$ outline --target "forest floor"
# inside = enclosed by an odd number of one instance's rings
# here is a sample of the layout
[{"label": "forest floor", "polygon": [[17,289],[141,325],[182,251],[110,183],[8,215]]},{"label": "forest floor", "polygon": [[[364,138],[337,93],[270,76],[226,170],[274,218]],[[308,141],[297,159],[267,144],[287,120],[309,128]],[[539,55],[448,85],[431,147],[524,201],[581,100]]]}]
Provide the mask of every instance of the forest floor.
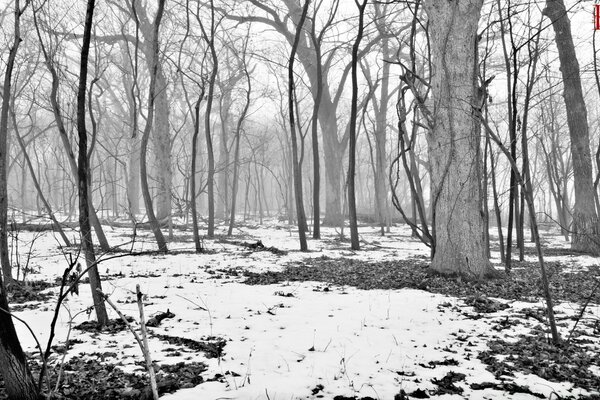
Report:
[{"label": "forest floor", "polygon": [[[411,237],[409,228],[399,225],[383,238],[375,227],[361,226],[361,250],[354,252],[335,229],[324,228],[321,240],[309,240],[309,252],[301,253],[294,229],[270,219],[262,226],[244,223],[231,238],[225,236],[226,226],[218,226],[216,239],[204,239],[205,254],[194,254],[191,230],[174,230],[169,255],[157,254],[149,231],[139,230],[132,244],[132,228],[105,226],[109,241],[119,251],[99,255],[104,291],[125,315],[139,319],[135,289],[140,284],[147,318],[162,314],[165,319],[149,329],[149,345],[156,367],[161,397],[168,400],[203,399],[360,399],[463,398],[475,399],[600,398],[600,271],[598,258],[574,253],[556,232],[543,232],[562,346],[550,346],[539,273],[533,246],[527,243],[524,262],[515,262],[511,276],[477,284],[433,275],[427,271],[429,249]],[[102,332],[95,328],[89,284],[80,284],[79,295],[70,296],[60,309],[49,365],[49,385],[59,388],[54,398],[75,399],[149,399],[143,356],[133,337],[112,309],[108,311],[115,322]],[[50,231],[21,230],[11,241],[19,246],[13,254],[13,264],[28,265],[26,280],[31,284],[13,295],[11,305],[14,315],[27,323],[45,349],[64,270],[70,255],[77,256],[77,248],[60,248],[58,235]],[[36,372],[40,364],[35,340],[25,325],[16,321],[19,336]],[[493,262],[501,269],[498,251],[492,251]]]}]

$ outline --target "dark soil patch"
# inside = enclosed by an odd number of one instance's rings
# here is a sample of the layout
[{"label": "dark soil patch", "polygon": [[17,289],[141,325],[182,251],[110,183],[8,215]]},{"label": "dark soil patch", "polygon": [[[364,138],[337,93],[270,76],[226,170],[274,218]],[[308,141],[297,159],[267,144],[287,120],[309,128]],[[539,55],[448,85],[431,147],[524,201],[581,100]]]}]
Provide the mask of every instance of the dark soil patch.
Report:
[{"label": "dark soil patch", "polygon": [[[53,398],[66,399],[109,400],[132,399],[151,400],[150,384],[145,369],[137,373],[126,373],[115,365],[103,362],[97,358],[85,357],[75,357],[64,364],[64,370],[58,392],[54,394]],[[193,387],[205,382],[201,375],[208,367],[202,363],[182,363],[172,365],[155,365],[159,394],[172,393],[180,389]],[[57,367],[49,369],[50,373],[49,379],[53,388],[55,384]],[[0,378],[0,400],[8,399],[4,389],[4,383]],[[35,376],[39,371],[41,366],[32,362],[31,367]],[[209,380],[217,380],[217,377]]]},{"label": "dark soil patch", "polygon": [[[246,279],[243,283],[252,284],[272,284],[293,281],[317,281],[342,286],[352,286],[362,289],[395,289],[410,288],[461,297],[473,296],[480,297],[494,297],[512,300],[521,300],[526,301],[542,297],[541,278],[538,265],[534,263],[514,263],[521,268],[515,268],[509,276],[477,282],[465,282],[454,278],[432,273],[427,263],[422,260],[405,260],[378,262],[368,262],[344,259],[333,259],[322,257],[317,259],[307,260],[299,265],[290,265],[280,272],[269,271],[263,273],[245,272]],[[558,263],[548,263],[547,267],[553,294],[557,299],[579,302],[591,297],[591,303],[600,303],[600,292],[595,281],[600,275],[600,269],[595,267],[583,272],[573,272]]]},{"label": "dark soil patch", "polygon": [[510,307],[510,306],[504,303],[500,302],[496,300],[490,299],[484,296],[470,296],[465,299],[465,304],[473,307],[475,312],[482,313],[492,313],[503,310]]},{"label": "dark soil patch", "polygon": [[473,390],[482,390],[491,388],[495,390],[508,392],[510,394],[521,393],[533,395],[535,397],[544,399],[546,396],[542,394],[531,391],[528,387],[518,385],[513,383],[507,382],[498,383],[486,382],[481,383],[474,383],[469,386]]},{"label": "dark soil patch", "polygon": [[432,383],[436,384],[439,387],[431,394],[435,395],[452,394],[461,394],[464,390],[463,388],[455,385],[455,383],[465,380],[466,376],[465,374],[449,371],[443,378],[439,379],[432,379]]},{"label": "dark soil patch", "polygon": [[[96,321],[89,320],[82,323],[73,327],[76,329],[86,332],[98,333],[102,332],[107,333],[115,333],[123,331],[129,329],[125,323],[122,319],[118,318],[119,319],[110,320],[108,324],[101,328]],[[133,322],[133,317],[126,316],[127,322]]]},{"label": "dark soil patch", "polygon": [[[597,391],[600,386],[600,376],[596,375],[590,370],[591,365],[600,368],[600,360],[597,355],[600,349],[589,346],[572,343],[568,345],[558,347],[548,343],[547,336],[544,332],[539,332],[532,336],[523,335],[517,342],[508,342],[501,340],[493,340],[488,343],[489,350],[479,354],[478,358],[487,365],[487,369],[495,375],[497,379],[508,376],[513,376],[516,371],[527,374],[533,374],[553,382],[571,382],[574,386]],[[499,360],[498,356],[503,356]]]},{"label": "dark soil patch", "polygon": [[212,336],[204,338],[200,341],[173,336],[151,333],[152,336],[167,342],[172,345],[180,345],[185,347],[194,352],[202,351],[207,358],[218,358],[223,356],[223,350],[227,342],[222,338]]},{"label": "dark soil patch", "polygon": [[229,240],[221,238],[219,241],[223,243],[239,246],[249,249],[252,252],[256,252],[265,251],[270,252],[276,255],[284,255],[288,253],[273,246],[265,246],[260,239],[255,242],[248,242]]},{"label": "dark soil patch", "polygon": [[44,281],[31,281],[24,284],[19,282],[11,284],[8,291],[9,295],[9,304],[18,304],[33,301],[45,302],[47,300],[52,297],[53,293],[40,293],[46,289],[57,286],[55,284]]}]

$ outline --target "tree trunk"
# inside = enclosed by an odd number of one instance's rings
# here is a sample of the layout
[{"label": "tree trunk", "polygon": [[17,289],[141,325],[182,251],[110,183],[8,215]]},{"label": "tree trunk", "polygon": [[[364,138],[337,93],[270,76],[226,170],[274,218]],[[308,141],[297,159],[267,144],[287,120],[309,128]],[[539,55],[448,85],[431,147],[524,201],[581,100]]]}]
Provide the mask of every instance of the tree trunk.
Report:
[{"label": "tree trunk", "polygon": [[361,3],[356,2],[359,12],[358,32],[352,50],[351,72],[352,88],[352,93],[350,119],[349,154],[347,183],[348,193],[348,201],[351,243],[352,250],[359,250],[360,248],[356,208],[355,177],[356,171],[356,152],[357,130],[357,121],[358,113],[357,109],[358,95],[358,55],[360,43],[362,39],[364,27],[364,13],[368,0],[365,0]]},{"label": "tree trunk", "polygon": [[171,185],[172,177],[171,154],[169,116],[169,100],[167,97],[167,82],[159,60],[155,60],[158,64],[156,83],[155,123],[153,131],[153,146],[155,159],[154,162],[157,184],[156,203],[156,218],[164,225],[171,216]]},{"label": "tree trunk", "polygon": [[16,117],[13,111],[11,112],[15,131],[15,136],[23,154],[24,160],[23,170],[26,171],[26,166],[30,173],[33,184],[37,192],[39,198],[43,204],[54,226],[54,229],[59,233],[66,247],[72,246],[68,238],[64,232],[59,222],[56,218],[50,204],[47,200],[39,183],[32,163],[27,151],[26,146],[18,131]]},{"label": "tree trunk", "polygon": [[26,359],[17,336],[13,321],[8,307],[6,285],[12,281],[12,273],[8,255],[7,228],[7,209],[8,205],[6,168],[8,152],[8,116],[11,93],[12,75],[16,56],[21,39],[20,34],[20,17],[22,12],[19,0],[14,0],[14,42],[10,49],[4,76],[2,99],[2,106],[0,114],[0,260],[2,267],[2,276],[0,276],[0,373],[3,377],[7,395],[10,399],[21,400],[32,400],[40,398],[32,376],[29,370]]},{"label": "tree trunk", "polygon": [[288,71],[288,89],[289,111],[289,119],[292,148],[292,157],[294,180],[294,189],[296,205],[296,211],[300,244],[301,251],[307,251],[308,249],[306,238],[306,219],[303,202],[302,178],[301,167],[298,158],[298,154],[297,135],[295,126],[294,107],[295,88],[294,81],[294,64],[296,53],[300,38],[300,36],[306,17],[310,0],[305,0],[305,2],[300,19],[296,27],[295,38],[293,43],[289,60]]},{"label": "tree trunk", "polygon": [[140,145],[139,141],[136,137],[130,139],[130,149],[128,167],[127,174],[128,172],[127,187],[127,200],[130,214],[135,217],[136,215],[140,213],[140,200],[139,202],[140,194]]},{"label": "tree trunk", "polygon": [[214,192],[215,168],[214,153],[211,129],[211,114],[215,84],[218,72],[218,59],[215,44],[215,11],[213,1],[210,1],[211,15],[210,38],[202,25],[201,26],[204,38],[208,45],[211,53],[212,69],[209,81],[209,88],[208,92],[205,116],[205,135],[207,147],[208,166],[207,183],[208,207],[208,223],[207,236],[210,238],[214,237],[215,223],[215,205]]},{"label": "tree trunk", "polygon": [[194,129],[192,137],[191,164],[190,183],[190,204],[192,216],[192,220],[193,238],[196,252],[200,253],[203,252],[203,247],[200,241],[199,235],[198,220],[196,201],[197,197],[196,182],[196,169],[197,155],[198,139],[200,123],[200,116],[199,112],[200,104],[204,96],[204,89],[202,88],[201,92],[196,102],[194,109]]},{"label": "tree trunk", "polygon": [[429,156],[431,167],[431,185],[434,233],[436,246],[431,266],[433,270],[446,274],[457,274],[468,279],[480,279],[493,274],[494,270],[486,256],[483,240],[484,222],[481,213],[481,184],[480,124],[473,114],[473,109],[476,105],[477,96],[476,73],[477,28],[483,0],[452,2],[428,0],[424,5],[429,18],[433,69],[432,86],[434,127],[428,134]]},{"label": "tree trunk", "polygon": [[102,291],[100,276],[98,270],[93,246],[89,214],[90,208],[88,203],[89,187],[88,183],[89,171],[89,163],[87,143],[86,116],[85,112],[86,98],[87,67],[95,4],[95,0],[88,0],[87,7],[81,55],[79,83],[77,95],[77,128],[79,141],[78,146],[78,176],[79,215],[80,234],[87,267],[96,315],[99,326],[105,326],[108,322],[108,317],[103,298],[98,290]]},{"label": "tree trunk", "polygon": [[251,81],[245,58],[245,46],[243,55],[244,59],[244,70],[247,80],[247,84],[246,101],[236,127],[235,136],[234,160],[232,184],[230,217],[228,232],[228,236],[232,236],[235,222],[236,203],[239,183],[240,141],[243,124],[250,106],[251,99],[250,98],[252,88]]},{"label": "tree trunk", "polygon": [[[68,163],[74,179],[77,179],[78,173],[78,168],[69,137],[62,114],[61,108],[59,102],[59,76],[53,61],[44,44],[41,34],[36,13],[34,11],[34,24],[44,58],[45,63],[51,75],[51,86],[50,101],[52,109],[61,141],[66,153]],[[109,251],[110,247],[97,217],[96,212],[93,206],[93,202],[91,200],[88,202],[90,207],[89,214],[90,220],[96,234],[100,246],[103,251]],[[73,210],[70,208],[69,218]],[[89,198],[92,198],[90,194]]]},{"label": "tree trunk", "polygon": [[[379,103],[379,111],[376,117],[376,129],[374,133],[375,141],[375,161],[374,180],[376,213],[382,236],[385,234],[385,229],[388,205],[387,196],[387,188],[386,186],[387,178],[386,141],[387,141],[387,113],[389,97],[390,63],[385,62],[382,68],[381,89]],[[382,54],[384,58],[388,57],[389,49],[389,40],[385,37],[382,41]]]},{"label": "tree trunk", "polygon": [[323,92],[324,98],[321,102],[320,109],[320,115],[326,115],[320,117],[320,123],[323,134],[323,144],[325,167],[325,184],[326,188],[325,205],[325,215],[321,225],[338,227],[343,225],[344,221],[342,210],[342,173],[343,149],[338,142],[337,133],[338,130],[335,109],[330,102],[322,101],[328,98],[327,93]]},{"label": "tree trunk", "polygon": [[11,96],[12,76],[16,57],[21,40],[20,33],[20,19],[21,13],[19,1],[15,0],[14,7],[14,41],[9,51],[2,90],[2,104],[0,112],[0,261],[3,279],[3,294],[8,285],[12,284],[12,267],[9,258],[9,252],[7,231],[8,219],[8,191],[7,170],[9,153],[8,132],[8,120]]},{"label": "tree trunk", "polygon": [[153,26],[152,47],[152,64],[148,97],[148,109],[146,125],[142,134],[140,156],[140,171],[142,192],[148,220],[156,240],[159,252],[168,252],[167,244],[154,211],[152,198],[149,190],[148,183],[147,164],[146,160],[148,141],[154,118],[154,105],[158,64],[158,41],[159,29],[164,9],[165,0],[159,0],[158,9]]},{"label": "tree trunk", "polygon": [[595,207],[592,172],[589,132],[587,120],[587,112],[582,89],[579,66],[572,37],[570,23],[563,0],[546,0],[546,7],[543,12],[552,22],[556,38],[556,45],[558,50],[564,89],[563,95],[567,113],[567,120],[571,141],[571,151],[573,162],[575,201],[573,213],[573,223],[572,248],[579,251],[589,252],[595,255],[600,255],[600,240],[597,211]]},{"label": "tree trunk", "polygon": [[162,64],[153,47],[155,28],[154,24],[150,22],[145,9],[139,0],[133,2],[136,12],[136,21],[143,36],[144,40],[142,47],[149,73],[155,75],[154,106],[155,119],[152,137],[154,156],[154,164],[157,184],[156,191],[156,218],[162,223],[171,216],[171,187],[172,175],[169,119],[170,111],[166,79]]}]

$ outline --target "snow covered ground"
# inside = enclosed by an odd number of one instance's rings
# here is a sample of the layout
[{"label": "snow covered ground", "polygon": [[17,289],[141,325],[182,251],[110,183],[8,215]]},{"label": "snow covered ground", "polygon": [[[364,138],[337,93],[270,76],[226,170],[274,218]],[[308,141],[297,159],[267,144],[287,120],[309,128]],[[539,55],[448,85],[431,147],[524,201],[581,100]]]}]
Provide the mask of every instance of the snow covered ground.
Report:
[{"label": "snow covered ground", "polygon": [[[239,271],[278,271],[288,264],[322,256],[369,261],[388,261],[428,256],[430,250],[410,237],[407,227],[394,227],[389,235],[382,238],[374,227],[361,228],[362,250],[354,253],[334,229],[324,228],[322,240],[309,240],[310,253],[300,253],[295,232],[271,222],[265,227],[242,226],[232,238],[204,239],[207,254],[194,254],[190,231],[175,231],[175,240],[168,245],[174,254],[127,256],[109,259],[115,254],[104,255],[99,270],[105,278],[103,289],[127,316],[138,317],[135,295],[135,284],[141,284],[147,316],[169,309],[175,316],[150,329],[153,333],[199,340],[213,335],[226,339],[223,357],[207,359],[203,353],[186,351],[153,336],[149,344],[153,360],[159,364],[200,361],[209,365],[202,377],[219,379],[163,396],[168,400],[205,399],[307,399],[341,396],[392,400],[402,391],[435,390],[433,379],[441,379],[451,371],[467,375],[456,385],[464,389],[463,394],[445,394],[434,397],[447,399],[456,398],[487,399],[497,398],[534,399],[532,394],[514,393],[494,389],[472,390],[470,383],[497,382],[477,356],[492,338],[509,339],[530,331],[534,323],[522,322],[501,330],[492,329],[495,325],[527,308],[544,305],[540,303],[509,302],[510,308],[475,319],[467,317],[470,309],[462,299],[412,289],[390,290],[361,290],[351,287],[335,287],[322,282],[286,282],[270,285],[245,285]],[[112,334],[87,333],[72,329],[69,338],[77,341],[68,352],[67,359],[83,353],[118,365],[127,371],[143,371],[141,353],[129,331]],[[38,234],[31,251],[29,280],[53,280],[61,276],[66,265],[65,254],[75,249],[60,249],[58,240],[51,231],[39,234],[24,231],[19,233],[21,261],[29,250],[28,243]],[[85,311],[92,305],[89,285],[80,285],[80,294],[69,298],[59,315],[55,344],[65,342],[71,323],[75,325],[94,317]],[[55,297],[44,304],[32,304],[14,313],[29,324],[43,346],[47,342]],[[566,382],[550,382],[533,375],[516,375],[515,382],[549,398],[553,395],[579,397],[589,393]],[[149,232],[140,232],[132,246],[130,229],[106,227],[110,244],[138,251],[155,249]],[[253,252],[238,243],[256,241],[288,252],[282,256],[267,251]],[[35,352],[35,342],[26,328],[17,322],[19,336],[26,351]],[[562,303],[559,309],[568,316],[577,314],[577,305]],[[569,262],[592,266],[596,259],[582,256]],[[566,336],[574,323],[566,318],[560,332]],[[588,309],[592,318],[600,317],[600,308],[595,304]],[[567,246],[559,237],[553,237],[553,246]],[[227,227],[219,226],[216,235],[224,234]],[[118,316],[110,309],[111,319]]]}]

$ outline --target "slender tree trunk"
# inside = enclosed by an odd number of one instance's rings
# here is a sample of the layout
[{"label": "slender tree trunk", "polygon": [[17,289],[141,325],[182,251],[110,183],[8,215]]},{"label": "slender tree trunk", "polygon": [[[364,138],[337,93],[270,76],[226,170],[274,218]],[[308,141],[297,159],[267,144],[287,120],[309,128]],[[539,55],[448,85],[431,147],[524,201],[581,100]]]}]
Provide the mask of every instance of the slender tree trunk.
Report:
[{"label": "slender tree trunk", "polygon": [[19,0],[15,0],[14,5],[14,41],[9,51],[2,90],[2,104],[0,112],[0,261],[3,279],[3,293],[13,280],[12,273],[12,266],[9,259],[9,251],[7,231],[8,221],[8,189],[7,172],[9,152],[8,129],[8,122],[12,85],[12,75],[16,57],[21,40],[20,31],[20,19],[21,13]]},{"label": "slender tree trunk", "polygon": [[[235,217],[237,196],[239,181],[238,183],[240,150],[240,140],[243,124],[250,106],[250,97],[252,88],[250,76],[247,67],[245,58],[244,60],[244,70],[247,80],[247,84],[246,101],[236,127],[235,138],[233,177],[231,197],[231,204],[229,225],[228,232],[228,236],[232,236],[235,222]],[[243,56],[245,57],[245,51]]]},{"label": "slender tree trunk", "polygon": [[589,252],[596,255],[600,255],[600,239],[598,217],[594,197],[589,132],[587,118],[587,112],[582,89],[579,66],[572,37],[570,23],[563,0],[546,0],[546,7],[543,12],[551,21],[556,37],[556,45],[558,50],[564,89],[563,95],[565,102],[567,114],[567,120],[571,141],[571,151],[573,162],[575,201],[573,213],[573,223],[572,248],[577,250]]},{"label": "slender tree trunk", "polygon": [[316,56],[316,70],[317,88],[313,98],[314,102],[311,125],[312,148],[313,162],[313,194],[312,198],[313,202],[313,239],[320,239],[320,229],[321,223],[320,218],[320,166],[319,151],[318,122],[319,110],[323,92],[323,76],[322,65],[321,42],[322,36],[318,37],[315,31],[315,25],[313,20],[311,36]]},{"label": "slender tree trunk", "polygon": [[[34,24],[44,58],[45,63],[51,75],[51,86],[50,101],[52,109],[61,141],[66,153],[68,163],[73,176],[76,179],[78,175],[78,166],[71,145],[70,139],[66,129],[59,102],[58,94],[59,90],[59,76],[57,71],[54,66],[54,63],[43,42],[36,13],[34,11]],[[110,251],[110,246],[107,240],[102,227],[97,217],[92,201],[89,201],[90,210],[89,211],[89,217],[97,237],[100,247],[104,251]],[[73,215],[70,209],[69,216]],[[92,198],[90,193],[89,198]]]},{"label": "slender tree trunk", "polygon": [[357,219],[355,185],[357,128],[358,84],[358,55],[360,43],[362,39],[364,26],[364,13],[368,0],[363,0],[362,4],[359,0],[355,0],[359,13],[358,32],[352,50],[351,72],[352,88],[352,92],[350,120],[349,155],[347,184],[348,192],[348,201],[351,243],[352,250],[359,250],[360,248]]},{"label": "slender tree trunk", "polygon": [[13,111],[11,112],[14,126],[15,128],[15,135],[24,157],[25,165],[22,166],[25,171],[26,166],[30,173],[32,181],[40,200],[41,200],[54,226],[54,229],[58,232],[66,246],[72,246],[69,240],[55,216],[51,206],[47,200],[36,176],[34,168],[26,148],[25,144],[18,131],[16,117]]},{"label": "slender tree trunk", "polygon": [[307,251],[308,249],[306,238],[306,232],[305,228],[307,225],[303,202],[302,179],[301,168],[298,158],[298,150],[294,112],[294,95],[295,91],[294,78],[294,65],[296,53],[300,38],[301,31],[305,21],[310,1],[311,0],[305,0],[300,20],[296,28],[295,36],[289,60],[288,71],[288,88],[289,110],[289,119],[292,148],[292,157],[294,180],[294,188],[300,247],[301,251]]},{"label": "slender tree trunk", "polygon": [[159,252],[168,252],[167,244],[153,209],[153,203],[148,184],[147,163],[146,159],[148,143],[154,117],[154,105],[156,86],[156,77],[158,65],[158,39],[160,24],[164,10],[165,0],[158,0],[158,9],[154,23],[154,31],[152,43],[153,52],[152,65],[148,98],[148,109],[147,120],[141,140],[140,163],[141,187],[148,220],[156,240]]},{"label": "slender tree trunk", "polygon": [[192,137],[191,164],[191,171],[189,184],[190,186],[190,204],[192,216],[193,236],[196,252],[203,252],[203,247],[200,241],[198,229],[198,217],[196,201],[197,197],[196,188],[196,168],[198,140],[200,121],[200,117],[199,112],[200,104],[204,95],[204,91],[203,88],[196,102],[194,110],[194,129]]},{"label": "slender tree trunk", "polygon": [[82,245],[87,267],[97,320],[100,327],[108,324],[108,317],[103,298],[98,290],[102,290],[101,281],[96,262],[91,233],[91,226],[89,217],[90,209],[88,202],[89,188],[88,184],[89,164],[87,142],[86,115],[85,111],[86,103],[86,88],[89,51],[95,4],[95,0],[88,0],[87,7],[82,47],[77,98],[77,126],[79,143],[78,144],[78,184],[79,206],[79,222]]},{"label": "slender tree trunk", "polygon": [[429,152],[431,167],[431,185],[434,233],[436,246],[431,266],[433,270],[448,274],[458,274],[468,279],[481,279],[495,272],[486,256],[483,240],[484,223],[481,215],[480,174],[481,158],[480,141],[480,124],[473,116],[473,108],[477,106],[476,58],[477,40],[477,28],[483,0],[472,0],[453,2],[427,0],[424,4],[429,19],[434,73],[432,81],[434,128],[428,135]]},{"label": "slender tree trunk", "polygon": [[205,136],[207,145],[208,167],[207,184],[208,206],[208,223],[207,236],[210,238],[214,237],[215,223],[215,206],[214,191],[215,169],[214,153],[211,129],[211,115],[215,84],[219,67],[217,54],[215,44],[215,12],[213,0],[210,1],[211,14],[210,37],[207,33],[199,18],[198,18],[203,34],[205,40],[211,53],[212,65],[212,69],[210,77],[205,116]]}]

